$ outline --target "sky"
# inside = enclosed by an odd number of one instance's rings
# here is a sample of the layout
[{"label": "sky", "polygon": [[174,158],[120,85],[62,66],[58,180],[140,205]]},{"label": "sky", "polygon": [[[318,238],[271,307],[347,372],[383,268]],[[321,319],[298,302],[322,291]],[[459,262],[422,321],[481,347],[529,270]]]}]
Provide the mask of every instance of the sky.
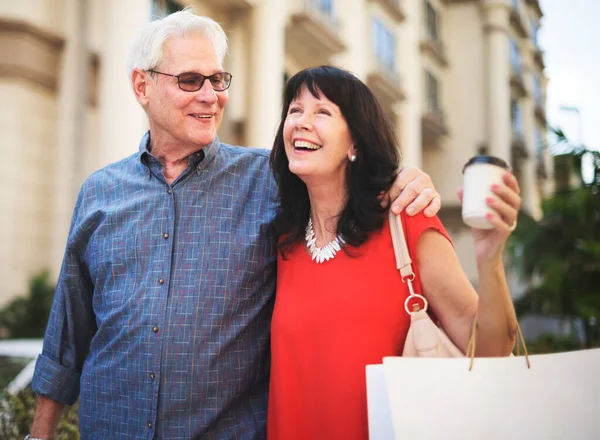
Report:
[{"label": "sky", "polygon": [[[543,51],[546,68],[545,73],[549,80],[547,91],[547,117],[549,125],[560,127],[572,143],[582,143],[591,148],[600,150],[600,52],[598,46],[600,42],[600,0],[539,0],[544,15],[539,35],[539,43]],[[562,110],[560,106],[568,106],[579,110],[579,112]]]}]

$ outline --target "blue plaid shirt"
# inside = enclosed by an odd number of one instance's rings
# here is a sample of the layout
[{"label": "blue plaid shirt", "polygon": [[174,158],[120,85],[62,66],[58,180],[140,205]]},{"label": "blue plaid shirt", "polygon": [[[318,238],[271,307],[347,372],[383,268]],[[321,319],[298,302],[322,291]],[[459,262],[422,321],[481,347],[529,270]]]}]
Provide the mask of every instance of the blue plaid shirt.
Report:
[{"label": "blue plaid shirt", "polygon": [[32,387],[35,393],[72,405],[80,394],[80,431],[83,439],[252,439],[265,437],[269,366],[269,335],[276,276],[276,239],[266,231],[276,208],[276,188],[269,168],[268,151],[228,146],[217,141],[189,157],[187,170],[170,185],[164,180],[161,163],[148,152],[149,132],[142,139],[139,153],[94,173],[84,184],[76,203],[63,264],[45,338],[43,352],[37,363]]}]

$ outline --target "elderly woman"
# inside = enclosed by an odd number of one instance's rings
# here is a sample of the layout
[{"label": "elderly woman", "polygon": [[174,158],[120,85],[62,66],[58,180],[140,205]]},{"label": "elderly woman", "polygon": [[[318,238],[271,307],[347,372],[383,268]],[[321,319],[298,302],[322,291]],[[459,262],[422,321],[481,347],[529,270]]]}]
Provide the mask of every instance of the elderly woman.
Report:
[{"label": "elderly woman", "polygon": [[[280,237],[276,302],[272,323],[272,363],[267,430],[270,439],[366,439],[368,435],[366,401],[365,365],[380,362],[383,357],[402,353],[410,319],[402,305],[409,294],[396,269],[386,210],[380,206],[377,195],[389,188],[399,167],[399,149],[392,127],[371,91],[352,74],[333,67],[323,66],[302,71],[293,76],[286,85],[282,118],[272,150],[271,162],[279,188],[280,206],[274,225]],[[465,352],[473,319],[478,315],[477,352],[479,356],[508,355],[513,348],[516,320],[502,262],[502,253],[520,204],[519,189],[515,178],[507,172],[503,185],[493,188],[494,197],[487,201],[496,213],[488,217],[495,229],[473,230],[479,279],[479,292],[475,292],[464,273],[444,227],[437,218],[403,216],[409,250],[416,262],[417,284],[450,338]]]}]

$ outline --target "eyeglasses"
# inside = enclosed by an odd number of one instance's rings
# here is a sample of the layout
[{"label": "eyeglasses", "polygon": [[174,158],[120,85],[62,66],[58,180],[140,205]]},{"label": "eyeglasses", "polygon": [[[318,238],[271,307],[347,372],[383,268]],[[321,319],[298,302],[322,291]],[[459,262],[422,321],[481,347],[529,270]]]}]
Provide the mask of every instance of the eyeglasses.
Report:
[{"label": "eyeglasses", "polygon": [[184,91],[189,92],[195,92],[201,89],[206,79],[208,79],[214,91],[225,91],[230,87],[232,76],[229,72],[219,72],[209,76],[207,76],[194,72],[185,72],[178,75],[174,75],[161,72],[154,70],[147,70],[150,72],[167,76],[177,78],[179,88]]}]

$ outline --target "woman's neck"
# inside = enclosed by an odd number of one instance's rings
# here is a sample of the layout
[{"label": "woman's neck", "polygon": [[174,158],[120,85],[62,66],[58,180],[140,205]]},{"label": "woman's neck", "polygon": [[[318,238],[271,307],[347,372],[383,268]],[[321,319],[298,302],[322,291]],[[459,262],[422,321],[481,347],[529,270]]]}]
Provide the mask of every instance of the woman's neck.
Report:
[{"label": "woman's neck", "polygon": [[348,199],[347,191],[344,189],[333,189],[328,185],[323,185],[315,187],[308,188],[311,210],[311,217],[316,240],[316,246],[321,247],[331,242],[337,235],[337,227],[340,215]]}]

